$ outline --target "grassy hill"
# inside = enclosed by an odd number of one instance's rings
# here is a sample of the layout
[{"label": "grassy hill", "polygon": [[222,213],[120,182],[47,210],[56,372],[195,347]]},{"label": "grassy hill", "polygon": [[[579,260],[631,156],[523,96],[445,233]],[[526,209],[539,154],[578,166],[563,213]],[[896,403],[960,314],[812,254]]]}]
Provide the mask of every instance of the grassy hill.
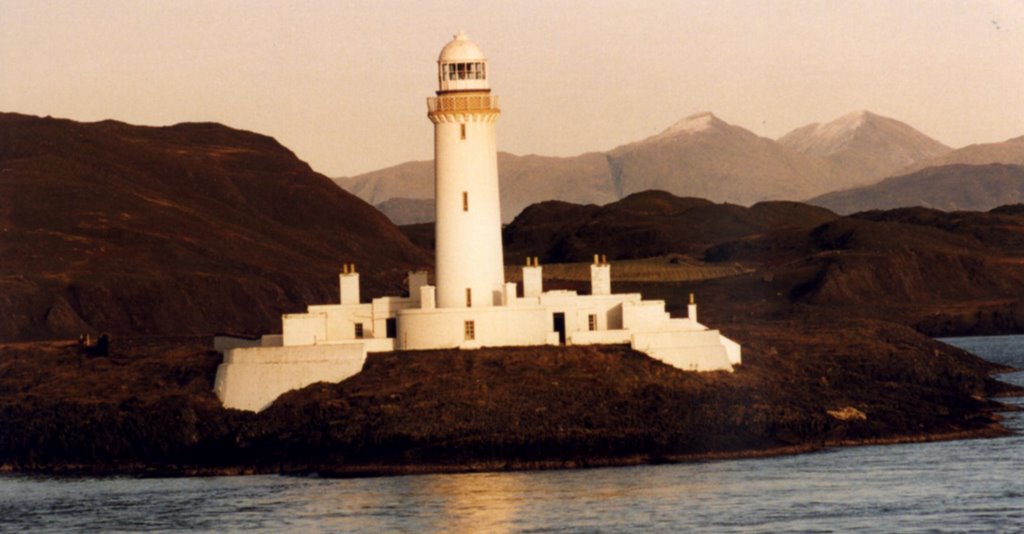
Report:
[{"label": "grassy hill", "polygon": [[382,214],[315,172],[272,138],[215,124],[184,124],[161,128],[141,127],[110,121],[87,123],[0,113],[0,340],[75,337],[85,330],[158,334],[211,333],[220,330],[255,332],[275,328],[281,312],[301,310],[307,303],[336,301],[336,275],[343,263],[354,263],[369,273],[368,290],[379,292],[406,267],[429,264],[429,256],[410,243]]}]

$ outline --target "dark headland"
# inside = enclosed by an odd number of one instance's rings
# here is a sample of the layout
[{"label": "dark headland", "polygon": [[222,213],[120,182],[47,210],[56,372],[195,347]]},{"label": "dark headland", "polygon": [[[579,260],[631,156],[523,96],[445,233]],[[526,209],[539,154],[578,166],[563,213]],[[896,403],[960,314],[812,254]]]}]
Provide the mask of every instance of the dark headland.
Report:
[{"label": "dark headland", "polygon": [[[681,315],[689,292],[697,293],[703,321],[744,345],[744,363],[733,373],[684,373],[623,347],[541,347],[371,354],[362,373],[339,384],[320,383],[285,395],[260,414],[223,409],[211,390],[219,357],[209,345],[215,330],[252,333],[273,329],[276,314],[302,310],[308,302],[330,302],[340,263],[358,263],[369,295],[398,292],[402,270],[430,265],[429,252],[419,248],[371,207],[342,191],[270,138],[213,125],[142,128],[111,122],[91,124],[0,114],[0,246],[0,464],[5,471],[158,475],[261,473],[317,473],[337,476],[615,465],[802,452],[829,446],[1003,435],[995,396],[1022,393],[992,378],[1003,369],[928,336],[1024,332],[1024,209],[1014,205],[987,212],[943,212],[921,209],[867,212],[845,217],[811,206],[787,202],[762,203],[748,208],[645,191],[604,207],[546,203],[527,208],[505,231],[510,265],[523,255],[541,256],[545,263],[574,261],[600,251],[612,260],[615,291],[640,291]],[[697,280],[618,278],[614,262],[646,257],[652,269],[696,273]],[[109,354],[83,353],[72,339],[85,332],[111,334]],[[582,281],[566,277],[549,285],[583,290]]]}]

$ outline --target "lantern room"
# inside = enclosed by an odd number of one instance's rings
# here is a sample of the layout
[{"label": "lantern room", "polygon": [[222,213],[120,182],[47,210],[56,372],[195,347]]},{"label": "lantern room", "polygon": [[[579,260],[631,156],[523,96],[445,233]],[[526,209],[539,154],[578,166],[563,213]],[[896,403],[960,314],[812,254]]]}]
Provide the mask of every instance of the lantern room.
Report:
[{"label": "lantern room", "polygon": [[489,91],[487,79],[487,60],[478,46],[467,37],[464,33],[460,32],[441,51],[438,60],[439,93],[454,91]]}]

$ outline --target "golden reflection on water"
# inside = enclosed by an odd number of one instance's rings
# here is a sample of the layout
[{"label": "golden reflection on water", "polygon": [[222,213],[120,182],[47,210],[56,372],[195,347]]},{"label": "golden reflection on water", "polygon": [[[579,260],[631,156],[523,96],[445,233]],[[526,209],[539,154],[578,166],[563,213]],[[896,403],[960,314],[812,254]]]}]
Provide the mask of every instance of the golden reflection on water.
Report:
[{"label": "golden reflection on water", "polygon": [[425,477],[425,492],[434,494],[444,499],[440,504],[441,513],[437,514],[437,524],[430,526],[438,531],[474,533],[478,532],[499,533],[512,532],[524,501],[524,495],[528,490],[526,482],[528,478],[507,473],[481,473],[442,477]]},{"label": "golden reflection on water", "polygon": [[[288,485],[283,491],[275,491],[271,502],[262,502],[261,506],[288,508],[286,530],[300,530],[310,525],[329,530],[336,527],[350,532],[380,532],[382,525],[390,525],[383,531],[406,530],[420,532],[515,532],[554,525],[572,525],[581,530],[599,530],[616,525],[639,525],[677,521],[678,507],[692,507],[711,514],[723,513],[719,497],[745,470],[742,463],[712,462],[671,466],[642,466],[592,469],[422,475],[339,480],[323,479]],[[761,485],[772,487],[772,480],[762,480]]]},{"label": "golden reflection on water", "polygon": [[[526,525],[540,526],[534,516],[541,509],[547,517],[570,516],[562,517],[579,526],[601,527],[601,514],[645,516],[650,513],[650,508],[643,506],[633,508],[625,503],[654,503],[674,500],[685,494],[695,501],[702,501],[704,496],[721,488],[717,475],[718,465],[705,464],[687,477],[673,480],[673,484],[652,484],[647,475],[655,475],[659,472],[649,467],[608,469],[592,469],[542,472],[486,473],[416,477],[414,494],[436,498],[436,512],[426,530],[450,532],[479,532],[498,533],[518,531]],[[564,506],[566,510],[548,509]]]}]

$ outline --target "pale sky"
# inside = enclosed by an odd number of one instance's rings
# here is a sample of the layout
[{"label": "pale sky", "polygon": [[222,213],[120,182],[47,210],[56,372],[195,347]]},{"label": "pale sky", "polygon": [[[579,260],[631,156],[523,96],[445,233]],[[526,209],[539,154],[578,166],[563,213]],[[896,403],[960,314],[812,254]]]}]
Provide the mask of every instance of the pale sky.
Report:
[{"label": "pale sky", "polygon": [[527,1],[262,1],[254,0],[94,1],[0,0],[0,110],[92,122],[110,118],[134,124],[166,125],[190,121],[212,121],[273,136],[328,177],[352,175],[408,161],[432,159],[432,129],[424,100],[436,90],[436,57],[455,32],[463,30],[488,54],[491,89],[500,96],[503,114],[498,124],[499,148],[513,153],[567,156],[607,149],[654,134],[689,114],[710,110],[726,121],[772,139],[807,123],[828,121],[861,108],[898,119],[953,147],[1024,136],[1024,0],[804,1],[791,0]]}]

